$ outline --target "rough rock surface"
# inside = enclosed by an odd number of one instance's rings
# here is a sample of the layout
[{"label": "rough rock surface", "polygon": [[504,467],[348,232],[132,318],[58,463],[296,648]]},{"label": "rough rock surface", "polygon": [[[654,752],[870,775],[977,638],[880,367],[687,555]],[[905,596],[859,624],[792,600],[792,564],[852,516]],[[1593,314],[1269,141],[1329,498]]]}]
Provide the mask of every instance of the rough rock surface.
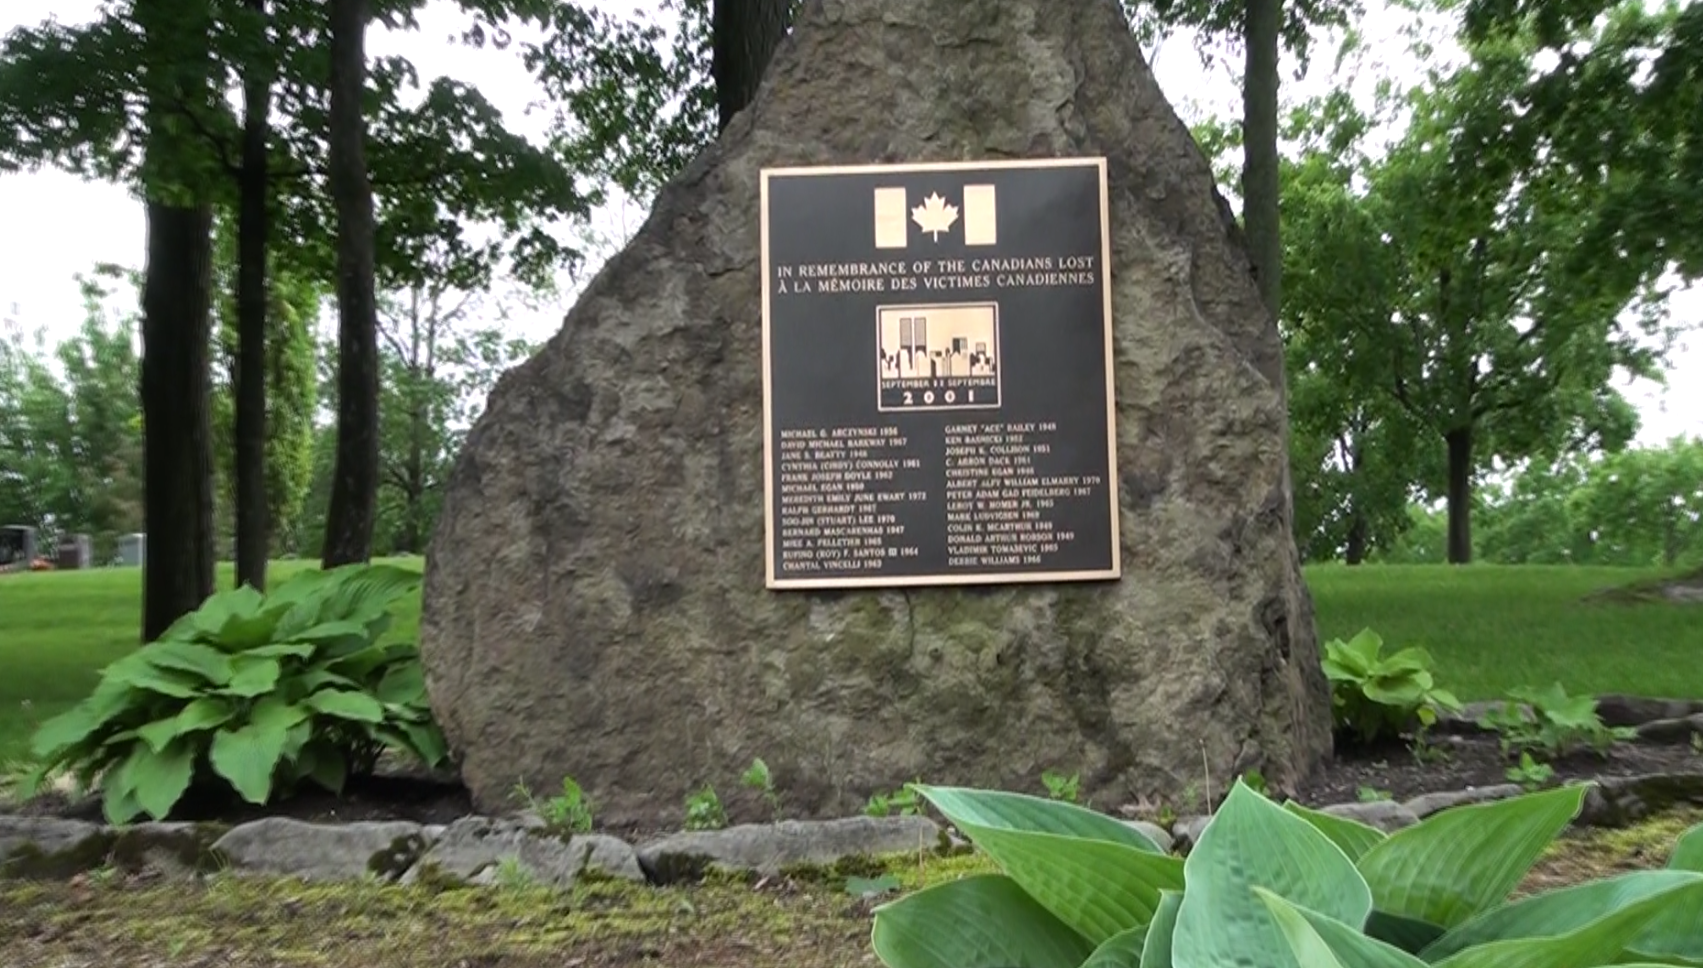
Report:
[{"label": "rough rock surface", "polygon": [[1408,811],[1421,820],[1431,815],[1454,807],[1489,802],[1516,797],[1525,792],[1523,787],[1516,784],[1500,784],[1490,786],[1451,791],[1423,794],[1406,801],[1403,805]]},{"label": "rough rock surface", "polygon": [[392,880],[404,873],[428,846],[421,826],[407,822],[361,822],[342,824],[315,824],[289,818],[271,817],[236,826],[213,845],[213,849],[229,859],[232,868],[247,873],[296,876],[306,880],[330,881],[360,878],[368,873]]},{"label": "rough rock surface", "polygon": [[[751,107],[662,192],[643,228],[591,283],[552,341],[500,381],[458,459],[428,555],[421,634],[431,699],[479,808],[499,811],[518,780],[541,790],[575,777],[608,822],[654,826],[677,818],[682,798],[705,781],[727,788],[756,755],[765,759],[791,815],[849,814],[870,794],[920,776],[932,782],[1034,790],[1044,769],[1080,771],[1083,793],[1114,800],[1175,793],[1192,781],[1258,769],[1278,788],[1306,776],[1330,749],[1328,691],[1317,663],[1315,623],[1292,539],[1281,343],[1257,292],[1244,245],[1202,155],[1147,68],[1114,0],[825,0],[806,4]],[[1032,157],[1101,156],[1108,158],[1123,579],[1115,583],[827,593],[770,592],[764,588],[759,173],[766,166]]]},{"label": "rough rock surface", "polygon": [[1328,805],[1321,812],[1356,821],[1389,833],[1418,823],[1420,818],[1402,804],[1387,800]]},{"label": "rough rock surface", "polygon": [[933,850],[941,846],[939,827],[927,817],[907,816],[880,818],[861,816],[814,822],[782,821],[771,824],[749,824],[714,830],[681,832],[638,847],[638,860],[654,882],[667,883],[698,877],[711,865],[727,869],[772,874],[795,864],[829,865],[847,858],[919,850]]},{"label": "rough rock surface", "polygon": [[571,887],[585,869],[593,869],[612,876],[641,881],[645,879],[633,848],[618,838],[596,834],[561,836],[534,824],[498,818],[470,817],[453,823],[403,878],[404,884],[432,875],[445,875],[469,882],[486,883],[506,858],[511,860],[535,882],[563,889]]}]

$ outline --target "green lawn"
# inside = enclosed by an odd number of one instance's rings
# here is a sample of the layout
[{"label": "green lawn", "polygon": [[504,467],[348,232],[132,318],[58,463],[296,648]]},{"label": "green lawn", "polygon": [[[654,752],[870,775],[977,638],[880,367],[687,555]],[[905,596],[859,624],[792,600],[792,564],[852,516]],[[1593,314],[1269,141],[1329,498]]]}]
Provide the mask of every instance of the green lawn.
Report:
[{"label": "green lawn", "polygon": [[[1461,568],[1422,566],[1324,566],[1308,569],[1323,638],[1348,637],[1367,625],[1379,631],[1389,647],[1423,644],[1437,659],[1439,681],[1466,699],[1494,698],[1510,687],[1559,681],[1571,692],[1619,692],[1703,698],[1703,607],[1656,603],[1618,604],[1583,600],[1592,591],[1649,579],[1658,573],[1635,569],[1476,566]],[[21,755],[34,724],[76,702],[92,687],[98,668],[135,645],[139,629],[140,571],[134,568],[0,576],[0,762]],[[412,636],[417,628],[417,610],[399,616],[396,634]],[[271,572],[275,580],[309,564],[280,561]],[[224,586],[233,579],[228,565],[219,574]]]}]

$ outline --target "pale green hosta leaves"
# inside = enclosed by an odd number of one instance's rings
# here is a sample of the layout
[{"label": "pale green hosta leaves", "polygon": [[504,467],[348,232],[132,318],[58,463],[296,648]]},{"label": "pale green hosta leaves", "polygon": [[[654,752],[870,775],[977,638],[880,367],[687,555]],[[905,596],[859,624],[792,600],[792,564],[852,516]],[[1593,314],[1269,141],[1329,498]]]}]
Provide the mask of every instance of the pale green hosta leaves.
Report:
[{"label": "pale green hosta leaves", "polygon": [[1148,926],[1139,963],[1140,968],[1174,968],[1172,946],[1178,913],[1182,899],[1182,893],[1174,891],[1164,891],[1158,908],[1152,921]]},{"label": "pale green hosta leaves", "polygon": [[1505,901],[1547,846],[1570,823],[1580,808],[1585,792],[1584,787],[1565,787],[1497,802],[1454,807],[1427,818],[1424,822],[1398,831],[1367,851],[1358,861],[1359,870],[1371,888],[1379,910],[1451,928]]},{"label": "pale green hosta leaves", "polygon": [[1142,968],[1142,952],[1144,948],[1148,926],[1142,925],[1116,934],[1097,947],[1080,968]]},{"label": "pale green hosta leaves", "polygon": [[1436,962],[1473,946],[1501,940],[1550,936],[1566,933],[1587,925],[1606,914],[1683,885],[1703,880],[1703,875],[1677,871],[1641,871],[1534,895],[1485,913],[1454,928],[1419,953],[1427,960]]},{"label": "pale green hosta leaves", "polygon": [[229,781],[238,794],[251,803],[264,804],[271,792],[273,774],[289,740],[291,731],[309,715],[302,706],[288,705],[276,696],[267,696],[257,702],[246,724],[238,729],[219,732],[211,742],[209,760],[214,771]]},{"label": "pale green hosta leaves", "polygon": [[[1368,936],[1348,924],[1294,904],[1265,888],[1255,886],[1254,893],[1271,914],[1296,963],[1305,968],[1425,968],[1425,962],[1403,951]],[[1255,949],[1248,949],[1249,956],[1257,953]]]},{"label": "pale green hosta leaves", "polygon": [[1093,952],[1094,946],[1042,907],[1011,879],[999,874],[973,875],[927,888],[875,908],[872,941],[875,953],[888,968],[1078,968]]},{"label": "pale green hosta leaves", "polygon": [[[1437,968],[1576,968],[1612,964],[1637,942],[1650,926],[1667,912],[1684,905],[1695,906],[1703,894],[1703,879],[1694,881],[1634,901],[1571,931],[1548,931],[1544,937],[1488,942],[1459,952],[1436,963]],[[1686,930],[1694,935],[1697,931],[1699,922],[1690,920]],[[1639,957],[1648,957],[1651,952],[1639,952]]]},{"label": "pale green hosta leaves", "polygon": [[1313,825],[1238,782],[1190,852],[1186,864],[1187,889],[1183,896],[1172,943],[1174,968],[1221,968],[1296,965],[1275,916],[1253,889],[1263,887],[1307,908],[1356,926],[1363,924],[1372,908],[1372,893],[1348,856]]},{"label": "pale green hosta leaves", "polygon": [[1386,834],[1379,829],[1352,819],[1308,808],[1293,801],[1285,803],[1285,808],[1310,823],[1340,848],[1352,861],[1358,861],[1366,852],[1386,838]]},{"label": "pale green hosta leaves", "polygon": [[1150,922],[1159,903],[1161,889],[1183,889],[1183,861],[1157,852],[1153,843],[1125,824],[1074,805],[1018,794],[920,786],[915,788],[1037,902],[1095,946],[1124,931]]},{"label": "pale green hosta leaves", "polygon": [[1681,835],[1674,848],[1667,865],[1668,869],[1703,873],[1703,824],[1699,824]]}]

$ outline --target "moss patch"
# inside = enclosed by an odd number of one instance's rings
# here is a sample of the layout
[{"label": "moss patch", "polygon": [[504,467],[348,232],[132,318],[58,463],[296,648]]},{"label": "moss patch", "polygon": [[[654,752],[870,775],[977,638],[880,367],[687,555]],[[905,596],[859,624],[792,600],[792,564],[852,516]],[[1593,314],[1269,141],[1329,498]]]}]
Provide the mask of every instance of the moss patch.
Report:
[{"label": "moss patch", "polygon": [[1519,889],[1520,894],[1535,893],[1589,880],[1613,876],[1630,871],[1664,867],[1679,836],[1703,820],[1703,811],[1688,809],[1662,814],[1622,828],[1591,828],[1570,830],[1551,844]]}]

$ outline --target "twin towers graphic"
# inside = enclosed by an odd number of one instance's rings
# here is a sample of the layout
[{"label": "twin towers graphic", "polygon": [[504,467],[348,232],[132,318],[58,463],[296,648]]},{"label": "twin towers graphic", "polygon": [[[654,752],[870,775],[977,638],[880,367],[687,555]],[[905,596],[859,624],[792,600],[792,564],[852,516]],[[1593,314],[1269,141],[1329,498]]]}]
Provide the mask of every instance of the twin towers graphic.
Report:
[{"label": "twin towers graphic", "polygon": [[874,189],[874,240],[876,249],[902,249],[908,246],[911,222],[933,241],[939,241],[942,234],[950,234],[956,226],[962,233],[964,244],[970,246],[989,246],[997,244],[996,187],[991,184],[963,185],[961,208],[933,191],[913,206],[906,187],[880,187]]}]

